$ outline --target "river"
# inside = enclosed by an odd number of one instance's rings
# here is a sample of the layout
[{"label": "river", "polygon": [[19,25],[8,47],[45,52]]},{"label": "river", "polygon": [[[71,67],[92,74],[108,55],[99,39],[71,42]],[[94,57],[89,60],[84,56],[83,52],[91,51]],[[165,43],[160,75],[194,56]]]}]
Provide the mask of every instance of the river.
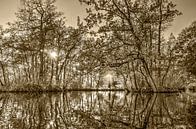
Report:
[{"label": "river", "polygon": [[64,93],[47,93],[43,94],[31,93],[0,93],[0,129],[196,129],[196,100],[194,96],[190,96],[184,93],[168,94],[139,94],[120,92],[68,92]]}]

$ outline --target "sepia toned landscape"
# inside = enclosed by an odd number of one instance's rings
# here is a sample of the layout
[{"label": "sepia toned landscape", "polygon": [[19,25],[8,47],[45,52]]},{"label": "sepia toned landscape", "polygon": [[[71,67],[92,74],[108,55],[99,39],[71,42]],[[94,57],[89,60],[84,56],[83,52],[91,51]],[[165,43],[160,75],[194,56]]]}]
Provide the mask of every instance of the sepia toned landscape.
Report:
[{"label": "sepia toned landscape", "polygon": [[193,0],[182,1],[184,0],[13,0],[2,0],[0,3],[0,115],[0,128],[3,129],[196,129],[196,111],[196,25],[195,12],[196,2]]}]

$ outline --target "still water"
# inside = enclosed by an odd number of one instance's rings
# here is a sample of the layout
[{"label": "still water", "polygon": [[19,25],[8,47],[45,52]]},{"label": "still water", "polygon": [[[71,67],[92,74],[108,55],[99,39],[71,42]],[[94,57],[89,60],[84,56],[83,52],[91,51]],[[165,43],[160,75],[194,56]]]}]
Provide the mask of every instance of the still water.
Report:
[{"label": "still water", "polygon": [[127,94],[124,92],[68,92],[63,94],[58,93],[54,94],[50,93],[46,94],[28,94],[24,93],[16,94],[11,93],[9,94],[0,94],[0,129],[196,129],[196,100],[194,96],[188,95],[184,93],[180,94],[131,94],[133,93]]}]

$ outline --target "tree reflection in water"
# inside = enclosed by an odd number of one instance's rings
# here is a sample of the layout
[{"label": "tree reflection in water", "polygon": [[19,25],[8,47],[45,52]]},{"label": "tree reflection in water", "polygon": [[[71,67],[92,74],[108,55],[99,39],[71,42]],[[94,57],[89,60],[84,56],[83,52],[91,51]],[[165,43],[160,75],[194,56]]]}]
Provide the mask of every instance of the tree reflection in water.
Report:
[{"label": "tree reflection in water", "polygon": [[196,119],[196,107],[194,100],[181,94],[129,94],[127,95],[123,92],[70,92],[62,94],[0,94],[0,128],[3,129],[186,129],[184,128],[194,129],[196,124],[194,123]]}]

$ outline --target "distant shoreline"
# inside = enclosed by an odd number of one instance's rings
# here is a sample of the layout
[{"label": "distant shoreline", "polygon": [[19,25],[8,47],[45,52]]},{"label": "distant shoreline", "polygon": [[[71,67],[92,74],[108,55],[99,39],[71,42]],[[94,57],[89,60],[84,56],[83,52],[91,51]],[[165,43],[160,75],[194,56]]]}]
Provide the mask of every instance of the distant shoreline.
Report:
[{"label": "distant shoreline", "polygon": [[152,91],[152,89],[147,89],[135,90],[137,89],[130,90],[122,88],[112,89],[94,89],[86,88],[82,88],[80,89],[44,89],[36,90],[38,89],[30,90],[21,89],[9,90],[0,90],[0,93],[26,93],[24,92],[29,93],[43,93],[52,92],[50,93],[55,92],[62,92],[60,93],[67,92],[77,91],[80,92],[94,92],[105,91],[103,92],[113,91],[115,92],[120,91],[130,93],[176,93],[185,92],[185,89],[181,88],[165,89],[159,89],[156,91]]}]

